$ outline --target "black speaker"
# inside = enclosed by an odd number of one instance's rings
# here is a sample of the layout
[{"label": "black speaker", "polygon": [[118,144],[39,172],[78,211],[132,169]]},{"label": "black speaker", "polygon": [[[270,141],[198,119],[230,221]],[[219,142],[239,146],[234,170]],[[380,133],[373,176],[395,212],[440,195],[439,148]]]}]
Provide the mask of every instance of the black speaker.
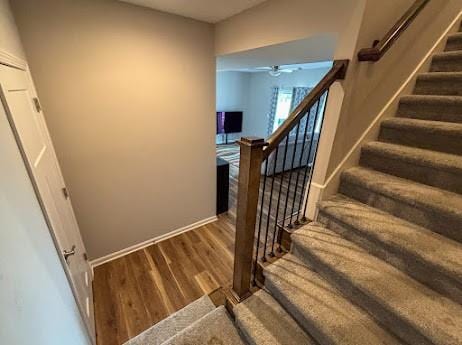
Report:
[{"label": "black speaker", "polygon": [[229,207],[228,205],[229,191],[229,163],[221,158],[217,157],[216,161],[217,169],[217,187],[216,210],[216,214],[218,215],[222,213],[227,212]]}]

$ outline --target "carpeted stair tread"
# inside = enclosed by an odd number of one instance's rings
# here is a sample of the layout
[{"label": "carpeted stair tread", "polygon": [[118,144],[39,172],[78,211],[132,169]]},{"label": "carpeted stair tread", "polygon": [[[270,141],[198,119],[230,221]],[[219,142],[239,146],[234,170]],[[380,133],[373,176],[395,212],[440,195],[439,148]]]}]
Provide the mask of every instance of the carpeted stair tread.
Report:
[{"label": "carpeted stair tread", "polygon": [[385,142],[370,142],[362,147],[360,161],[360,165],[385,173],[456,193],[462,194],[462,156],[413,147],[404,145]]},{"label": "carpeted stair tread", "polygon": [[401,97],[397,114],[400,117],[412,118],[426,120],[442,121],[449,122],[462,123],[462,96],[452,96],[430,95],[409,95]]},{"label": "carpeted stair tread", "polygon": [[354,167],[343,172],[339,192],[350,197],[362,202],[429,229],[449,237],[462,243],[462,232],[460,231],[462,222],[462,195],[408,180],[363,167]]},{"label": "carpeted stair tread", "polygon": [[411,204],[415,206],[419,206],[428,209],[435,209],[441,212],[446,213],[462,218],[462,197],[461,195],[421,184],[366,168],[362,167],[354,167],[345,171],[342,175],[342,179],[352,183],[361,185],[376,192],[396,198]]},{"label": "carpeted stair tread", "polygon": [[230,319],[224,306],[220,306],[207,314],[200,319],[165,342],[161,345],[245,345],[232,321]]},{"label": "carpeted stair tread", "polygon": [[320,274],[356,303],[367,310],[384,325],[404,340],[411,344],[426,344],[453,345],[462,343],[462,306],[457,303],[446,298],[413,279],[401,271],[367,252],[355,244],[319,224],[312,223],[296,231],[292,236],[294,251],[299,258],[313,266]]},{"label": "carpeted stair tread", "polygon": [[430,71],[435,72],[458,72],[462,71],[462,51],[450,51],[438,53],[433,55]]},{"label": "carpeted stair tread", "polygon": [[234,309],[236,324],[247,341],[248,345],[263,345],[267,344],[278,345],[314,345],[316,344],[281,306],[269,293],[262,289],[237,305]]},{"label": "carpeted stair tread", "polygon": [[303,264],[294,255],[288,254],[264,269],[265,281],[265,286],[271,293],[311,336],[321,345],[328,345],[340,344],[345,345],[372,344],[399,344],[400,342],[376,323],[372,317],[345,298],[335,288],[313,271]]},{"label": "carpeted stair tread", "polygon": [[428,149],[438,151],[462,155],[462,123],[423,120],[408,118],[392,118],[382,121],[379,140]]},{"label": "carpeted stair tread", "polygon": [[449,35],[447,41],[445,51],[453,51],[462,50],[462,32],[458,32]]},{"label": "carpeted stair tread", "polygon": [[435,133],[439,134],[453,137],[462,138],[462,123],[447,122],[439,121],[424,120],[408,118],[395,118],[384,119],[381,123],[382,126],[389,128],[403,129],[413,131],[421,131],[430,134]]},{"label": "carpeted stair tread", "polygon": [[208,296],[204,296],[189,304],[180,310],[171,315],[167,318],[161,321],[126,343],[126,345],[159,345],[203,317],[208,313],[214,310],[215,306]]},{"label": "carpeted stair tread", "polygon": [[432,72],[428,73],[421,73],[417,78],[415,87],[414,94],[421,95],[462,95],[462,72]]},{"label": "carpeted stair tread", "polygon": [[462,245],[439,234],[396,217],[390,214],[356,201],[341,194],[337,194],[328,200],[320,203],[320,214],[321,222],[326,224],[328,228],[341,234],[370,252],[402,270],[444,294],[451,295],[453,299],[462,304]]},{"label": "carpeted stair tread", "polygon": [[362,149],[365,151],[370,151],[392,159],[403,160],[416,165],[430,166],[436,169],[452,172],[458,174],[462,174],[462,156],[423,149],[407,146],[390,143],[376,141],[365,144]]}]

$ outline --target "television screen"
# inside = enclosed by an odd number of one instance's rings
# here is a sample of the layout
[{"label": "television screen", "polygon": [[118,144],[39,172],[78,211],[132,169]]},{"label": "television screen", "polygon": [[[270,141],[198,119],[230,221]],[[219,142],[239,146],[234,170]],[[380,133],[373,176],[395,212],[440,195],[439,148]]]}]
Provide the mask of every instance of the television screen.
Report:
[{"label": "television screen", "polygon": [[242,132],[242,128],[243,112],[241,111],[234,111],[232,112],[217,112],[217,134],[221,134],[236,133]]}]

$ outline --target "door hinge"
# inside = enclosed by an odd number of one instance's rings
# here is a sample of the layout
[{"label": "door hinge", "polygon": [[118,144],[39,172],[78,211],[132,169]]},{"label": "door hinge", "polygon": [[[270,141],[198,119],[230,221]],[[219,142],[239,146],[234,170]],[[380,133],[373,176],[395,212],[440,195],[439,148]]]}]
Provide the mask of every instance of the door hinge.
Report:
[{"label": "door hinge", "polygon": [[36,97],[34,97],[33,100],[35,107],[35,108],[37,112],[41,112],[42,109],[41,106],[39,99]]},{"label": "door hinge", "polygon": [[88,261],[88,258],[87,253],[83,253],[83,257],[85,261]]},{"label": "door hinge", "polygon": [[63,196],[64,194],[65,199],[69,199],[69,193],[66,187],[63,187],[62,190]]}]

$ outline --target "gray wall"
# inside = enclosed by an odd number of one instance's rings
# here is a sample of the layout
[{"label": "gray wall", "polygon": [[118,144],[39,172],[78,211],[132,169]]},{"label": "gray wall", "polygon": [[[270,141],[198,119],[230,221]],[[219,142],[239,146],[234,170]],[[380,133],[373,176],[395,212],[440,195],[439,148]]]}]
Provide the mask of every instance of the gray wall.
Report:
[{"label": "gray wall", "polygon": [[20,0],[12,3],[22,38],[58,157],[71,194],[77,217],[90,258],[94,259],[215,215],[215,174],[214,125],[215,101],[215,70],[213,26],[208,24],[116,1],[74,0]]},{"label": "gray wall", "polygon": [[268,136],[267,130],[268,126],[268,115],[270,110],[270,106],[273,87],[314,87],[322,78],[329,69],[329,67],[323,68],[310,69],[281,74],[279,77],[272,77],[266,72],[258,72],[254,73],[246,72],[217,72],[217,111],[230,110],[244,110],[243,130],[242,134],[237,134],[229,135],[229,140],[238,139],[242,136],[256,136],[264,138]]},{"label": "gray wall", "polygon": [[[0,288],[0,344],[11,345],[81,345],[90,344],[72,293],[28,176],[3,108],[0,103]],[[0,0],[0,49],[18,57],[22,57],[22,49],[10,11],[6,0]]]},{"label": "gray wall", "polygon": [[[249,115],[249,103],[251,95],[249,93],[251,73],[241,72],[218,72],[216,82],[216,111],[243,111],[244,115],[243,130],[242,134],[237,133],[228,135],[228,140],[230,141],[238,140],[241,136],[245,136],[252,131],[248,127],[247,119]],[[223,143],[225,139],[225,135],[217,135],[217,143]]]}]

